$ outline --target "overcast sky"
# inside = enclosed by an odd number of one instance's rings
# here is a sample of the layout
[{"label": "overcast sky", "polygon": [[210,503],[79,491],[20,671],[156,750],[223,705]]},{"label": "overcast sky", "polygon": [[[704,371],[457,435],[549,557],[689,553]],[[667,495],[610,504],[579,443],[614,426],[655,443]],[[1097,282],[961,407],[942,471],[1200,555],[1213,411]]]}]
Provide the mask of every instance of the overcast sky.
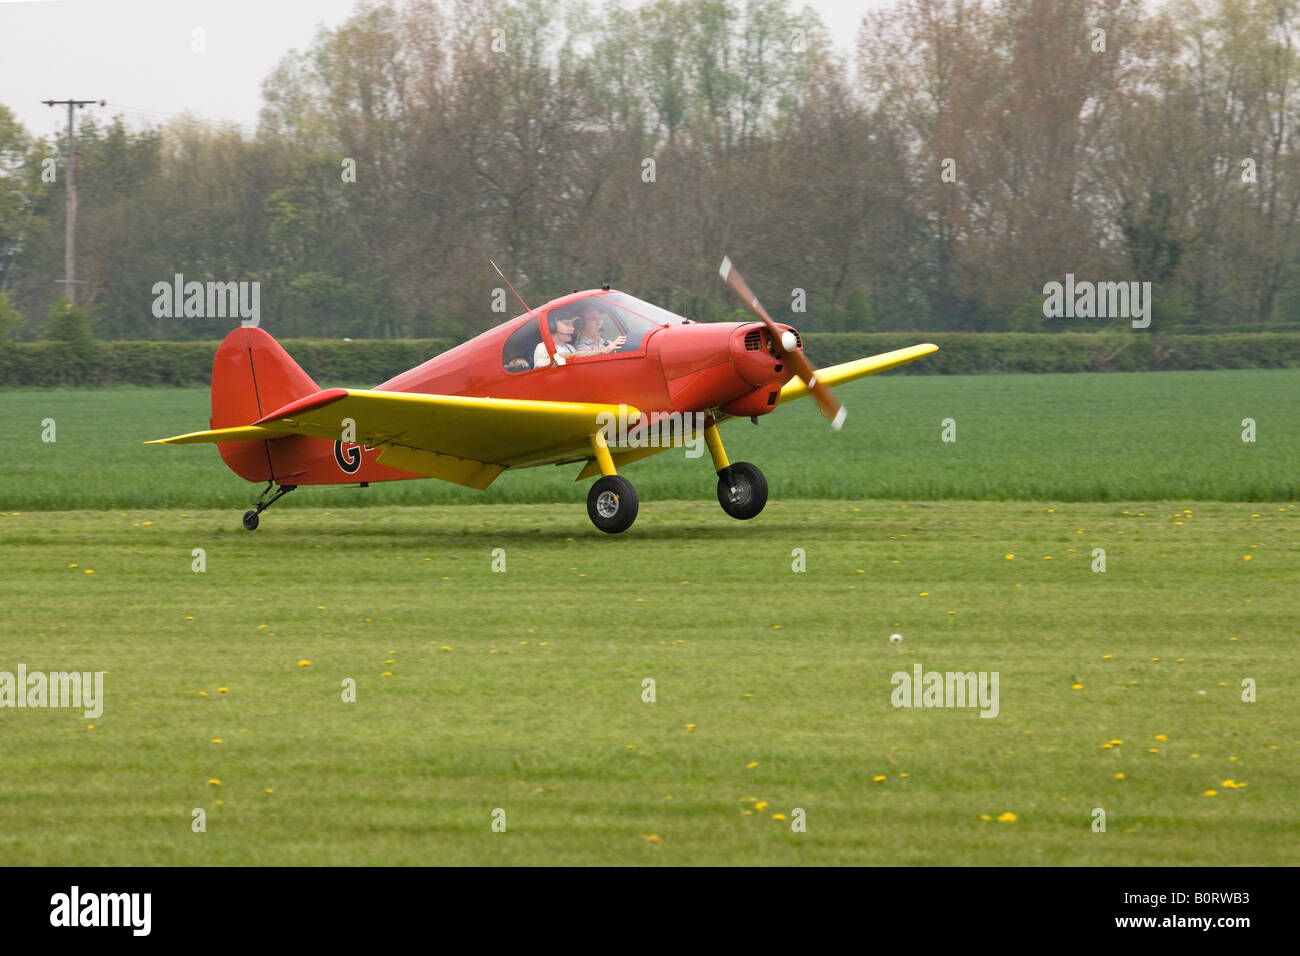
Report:
[{"label": "overcast sky", "polygon": [[[252,129],[256,124],[262,81],[286,51],[308,47],[318,25],[334,27],[346,20],[357,0],[0,0],[0,103],[10,108],[31,133],[48,136],[66,123],[66,109],[44,106],[42,99],[107,99],[107,113],[124,112],[131,121],[189,111],[208,121],[231,120]],[[803,0],[819,14],[844,52],[852,48],[863,11],[889,5],[893,0]],[[205,30],[206,52],[198,55],[191,50],[193,29]]]}]

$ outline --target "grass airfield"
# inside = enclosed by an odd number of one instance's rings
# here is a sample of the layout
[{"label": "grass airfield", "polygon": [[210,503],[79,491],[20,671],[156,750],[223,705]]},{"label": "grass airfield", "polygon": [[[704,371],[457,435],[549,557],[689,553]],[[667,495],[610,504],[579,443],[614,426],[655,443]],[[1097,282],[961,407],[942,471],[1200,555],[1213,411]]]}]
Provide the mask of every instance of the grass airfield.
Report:
[{"label": "grass airfield", "polygon": [[[799,864],[1295,865],[1299,859],[1296,673],[1300,673],[1298,511],[1292,502],[773,501],[755,521],[726,519],[714,502],[655,501],[644,494],[638,524],[621,538],[595,532],[578,503],[271,509],[254,535],[240,529],[237,510],[5,511],[0,520],[2,670],[105,670],[105,712],[93,721],[70,709],[0,709],[0,865]],[[974,708],[893,708],[891,674],[927,670],[1000,672],[999,717],[983,720]],[[1256,681],[1257,703],[1242,702],[1245,678]],[[1091,570],[1097,547],[1106,549],[1106,573]],[[805,550],[806,572],[792,572],[794,548]],[[1093,832],[1094,809],[1106,810],[1106,832]],[[341,700],[346,678],[356,680],[356,702]],[[206,832],[193,832],[193,810],[205,810]],[[642,701],[644,678],[655,680],[655,702]],[[494,548],[504,549],[505,573],[492,571]],[[792,831],[794,809],[805,811],[806,832]],[[193,572],[194,548],[204,549],[206,571]],[[496,809],[505,811],[505,833],[491,829]]]}]

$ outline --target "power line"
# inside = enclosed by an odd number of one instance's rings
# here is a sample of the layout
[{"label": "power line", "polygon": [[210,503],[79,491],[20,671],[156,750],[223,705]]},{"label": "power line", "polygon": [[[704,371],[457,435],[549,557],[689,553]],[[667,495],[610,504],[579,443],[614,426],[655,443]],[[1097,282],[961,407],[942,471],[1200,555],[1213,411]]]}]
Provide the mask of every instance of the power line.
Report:
[{"label": "power line", "polygon": [[42,102],[47,106],[66,105],[68,110],[68,126],[67,157],[65,165],[65,176],[67,195],[65,214],[65,273],[66,297],[69,304],[75,304],[75,228],[77,205],[75,174],[76,170],[75,151],[74,109],[83,107],[97,102],[102,106],[105,100],[69,100],[46,100]]}]

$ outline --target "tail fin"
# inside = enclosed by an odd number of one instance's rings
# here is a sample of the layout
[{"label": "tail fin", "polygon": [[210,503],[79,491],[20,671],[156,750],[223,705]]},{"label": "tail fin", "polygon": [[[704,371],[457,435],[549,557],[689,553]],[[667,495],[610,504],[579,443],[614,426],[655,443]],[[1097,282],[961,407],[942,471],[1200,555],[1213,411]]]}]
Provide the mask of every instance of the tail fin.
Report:
[{"label": "tail fin", "polygon": [[[319,391],[317,384],[268,333],[257,327],[241,327],[232,331],[223,341],[217,351],[212,368],[210,427],[214,429],[249,425],[288,403]],[[232,471],[249,481],[267,481],[275,479],[276,469],[268,442],[261,441],[218,442],[218,452]]]}]

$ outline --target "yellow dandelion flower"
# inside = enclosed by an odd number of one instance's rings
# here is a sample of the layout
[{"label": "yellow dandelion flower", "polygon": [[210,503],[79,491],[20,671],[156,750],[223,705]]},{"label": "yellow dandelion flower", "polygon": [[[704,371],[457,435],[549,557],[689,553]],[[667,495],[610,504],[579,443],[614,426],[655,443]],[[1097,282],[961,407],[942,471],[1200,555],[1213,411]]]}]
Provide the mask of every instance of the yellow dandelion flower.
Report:
[{"label": "yellow dandelion flower", "polygon": [[1109,660],[1113,659],[1112,655],[1108,654],[1104,655],[1103,654],[1103,660]]},{"label": "yellow dandelion flower", "polygon": [[215,737],[210,740],[214,744],[220,744],[224,741],[220,738],[215,738]]},{"label": "yellow dandelion flower", "polygon": [[761,801],[756,803],[754,809],[758,811],[764,810],[769,804],[765,801]]},{"label": "yellow dandelion flower", "polygon": [[265,624],[259,624],[257,629],[266,629],[267,625]]},{"label": "yellow dandelion flower", "polygon": [[1123,741],[1119,739],[1113,739],[1109,742],[1117,746],[1122,745]]},{"label": "yellow dandelion flower", "polygon": [[92,730],[96,728],[94,724],[88,724],[87,727],[88,730]]},{"label": "yellow dandelion flower", "polygon": [[1198,753],[1194,753],[1190,755],[1189,754],[1189,759],[1196,759],[1200,758]]},{"label": "yellow dandelion flower", "polygon": [[992,822],[992,817],[988,814],[980,814],[980,819],[987,822]]},{"label": "yellow dandelion flower", "polygon": [[1244,561],[1248,561],[1252,560],[1252,556],[1250,555],[1246,555],[1242,557]]},{"label": "yellow dandelion flower", "polygon": [[644,603],[646,599],[642,598],[636,598],[634,603]]},{"label": "yellow dandelion flower", "polygon": [[304,659],[298,661],[298,667],[305,667],[310,665],[310,661]]},{"label": "yellow dandelion flower", "polygon": [[78,567],[78,563],[71,563],[68,565],[69,569]]},{"label": "yellow dandelion flower", "polygon": [[1014,822],[1018,819],[1016,814],[1009,812],[1005,812],[997,817],[998,822]]},{"label": "yellow dandelion flower", "polygon": [[900,772],[899,775],[900,778],[907,778],[910,776],[909,773],[905,772]]},{"label": "yellow dandelion flower", "polygon": [[1152,660],[1152,662],[1158,662],[1160,659],[1158,657],[1154,657],[1150,660]]},{"label": "yellow dandelion flower", "polygon": [[87,574],[93,574],[95,570],[91,569],[85,569],[84,573]]},{"label": "yellow dandelion flower", "polygon": [[1230,762],[1235,762],[1238,758],[1234,755],[1230,755],[1229,758]]},{"label": "yellow dandelion flower", "polygon": [[1159,752],[1158,748],[1149,748],[1148,752],[1151,753],[1159,753]]},{"label": "yellow dandelion flower", "polygon": [[268,787],[264,789],[266,793],[270,794],[274,792],[273,788]]},{"label": "yellow dandelion flower", "polygon": [[1163,734],[1157,734],[1154,739],[1159,741],[1163,741],[1167,740],[1167,735]]},{"label": "yellow dandelion flower", "polygon": [[211,785],[216,786],[221,786],[221,781],[216,778],[210,778],[207,782]]},{"label": "yellow dandelion flower", "polygon": [[1046,555],[1048,556],[1044,556],[1044,560],[1052,560],[1052,556],[1050,555]]},{"label": "yellow dandelion flower", "polygon": [[1112,749],[1113,745],[1113,744],[1109,743],[1105,743],[1102,745],[1102,749]]},{"label": "yellow dandelion flower", "polygon": [[539,646],[544,647],[548,646],[548,642],[540,642]]},{"label": "yellow dandelion flower", "polygon": [[886,781],[887,777],[886,775],[877,775],[873,777],[873,782],[882,782]]},{"label": "yellow dandelion flower", "polygon": [[1083,685],[1080,683],[1076,683],[1072,685],[1072,690],[1077,690],[1082,689]]},{"label": "yellow dandelion flower", "polygon": [[688,732],[694,729],[696,725],[693,723],[688,723],[684,726]]},{"label": "yellow dandelion flower", "polygon": [[1120,780],[1125,779],[1125,774],[1121,772],[1115,774],[1115,779]]},{"label": "yellow dandelion flower", "polygon": [[1008,560],[1012,560],[1014,559],[1014,555],[1013,553],[1009,553],[1005,555],[1005,559]]},{"label": "yellow dandelion flower", "polygon": [[197,692],[200,696],[207,697],[208,695],[206,691],[201,691]]},{"label": "yellow dandelion flower", "polygon": [[758,762],[751,762],[746,765],[746,769],[753,769],[758,766]]},{"label": "yellow dandelion flower", "polygon": [[647,842],[653,844],[657,844],[661,842],[661,837],[656,834],[650,834],[643,837]]},{"label": "yellow dandelion flower", "polygon": [[1204,791],[1204,796],[1209,797],[1216,797],[1218,792],[1212,789],[1208,789]]},{"label": "yellow dandelion flower", "polygon": [[780,813],[776,813],[772,815],[774,820],[785,820],[786,816]]},{"label": "yellow dandelion flower", "polygon": [[[384,664],[390,664],[395,662],[393,658],[390,658],[385,660]],[[522,642],[525,643],[527,642]]]},{"label": "yellow dandelion flower", "polygon": [[924,592],[920,592],[920,596],[925,597],[923,596],[928,596],[928,592],[922,591]]},{"label": "yellow dandelion flower", "polygon": [[447,652],[451,651],[452,649],[450,646],[444,645],[441,648],[442,651]]},{"label": "yellow dandelion flower", "polygon": [[326,609],[325,606],[317,606],[317,609],[320,610],[324,610]]},{"label": "yellow dandelion flower", "polygon": [[383,671],[385,672],[381,672],[381,676],[387,677],[388,676],[392,676],[392,673],[389,671]]},{"label": "yellow dandelion flower", "polygon": [[227,692],[228,691],[228,687],[224,686],[219,686],[218,688],[218,692],[223,693]]}]

